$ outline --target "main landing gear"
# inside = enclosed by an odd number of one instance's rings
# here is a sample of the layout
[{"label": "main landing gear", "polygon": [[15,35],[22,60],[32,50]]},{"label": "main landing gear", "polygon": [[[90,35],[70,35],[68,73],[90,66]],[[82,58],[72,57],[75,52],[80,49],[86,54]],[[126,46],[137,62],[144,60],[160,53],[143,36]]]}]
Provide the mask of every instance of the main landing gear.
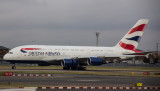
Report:
[{"label": "main landing gear", "polygon": [[63,67],[63,70],[86,70],[86,67]]},{"label": "main landing gear", "polygon": [[16,69],[16,68],[15,64],[12,64],[12,69]]}]

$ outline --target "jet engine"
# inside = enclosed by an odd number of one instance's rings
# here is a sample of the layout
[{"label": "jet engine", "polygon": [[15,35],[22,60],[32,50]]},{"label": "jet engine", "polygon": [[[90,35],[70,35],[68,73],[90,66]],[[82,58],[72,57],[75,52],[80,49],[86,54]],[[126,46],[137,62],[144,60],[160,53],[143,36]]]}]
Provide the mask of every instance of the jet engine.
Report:
[{"label": "jet engine", "polygon": [[88,60],[88,64],[91,65],[102,65],[103,63],[103,59],[101,58],[94,57],[90,57],[90,60]]},{"label": "jet engine", "polygon": [[72,59],[64,59],[61,64],[63,67],[67,67],[76,66],[78,65],[78,60]]},{"label": "jet engine", "polygon": [[95,57],[92,57],[88,58],[83,58],[76,60],[78,59],[65,59],[61,61],[61,64],[64,70],[68,70],[73,69],[73,70],[80,69],[85,69],[85,66],[90,65],[102,65],[103,64],[103,60],[104,59]]}]

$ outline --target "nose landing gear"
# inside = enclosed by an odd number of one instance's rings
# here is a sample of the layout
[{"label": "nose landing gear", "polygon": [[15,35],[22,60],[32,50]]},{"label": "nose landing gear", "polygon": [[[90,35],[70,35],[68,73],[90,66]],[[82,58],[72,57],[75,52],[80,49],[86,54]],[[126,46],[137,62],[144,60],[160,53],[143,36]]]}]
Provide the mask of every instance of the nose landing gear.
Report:
[{"label": "nose landing gear", "polygon": [[14,63],[12,66],[12,69],[16,69],[16,67]]}]

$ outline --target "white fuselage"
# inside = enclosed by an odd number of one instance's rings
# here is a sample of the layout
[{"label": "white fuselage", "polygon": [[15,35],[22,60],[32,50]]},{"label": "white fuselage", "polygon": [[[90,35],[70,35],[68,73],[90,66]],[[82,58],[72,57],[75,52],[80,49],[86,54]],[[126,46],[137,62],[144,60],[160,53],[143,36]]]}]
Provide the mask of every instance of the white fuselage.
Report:
[{"label": "white fuselage", "polygon": [[[53,60],[58,60],[66,58],[70,58],[87,57],[85,56],[92,57],[96,56],[113,55],[121,55],[126,52],[130,52],[131,53],[132,51],[122,49],[114,47],[93,47],[77,46],[53,46],[37,45],[27,45],[25,46],[20,46],[15,48],[11,50],[10,50],[8,54],[4,56],[4,59],[11,60],[42,60],[46,61]],[[31,49],[20,51],[24,48],[37,48],[39,49],[32,50]],[[23,52],[24,51],[26,52]]]}]

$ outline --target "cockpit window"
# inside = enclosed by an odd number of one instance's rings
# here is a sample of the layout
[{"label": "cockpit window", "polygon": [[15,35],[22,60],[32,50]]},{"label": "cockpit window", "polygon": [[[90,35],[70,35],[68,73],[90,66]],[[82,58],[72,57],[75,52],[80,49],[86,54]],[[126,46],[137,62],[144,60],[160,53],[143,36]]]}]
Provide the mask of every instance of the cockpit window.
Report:
[{"label": "cockpit window", "polygon": [[8,52],[9,54],[13,54],[13,52]]}]

